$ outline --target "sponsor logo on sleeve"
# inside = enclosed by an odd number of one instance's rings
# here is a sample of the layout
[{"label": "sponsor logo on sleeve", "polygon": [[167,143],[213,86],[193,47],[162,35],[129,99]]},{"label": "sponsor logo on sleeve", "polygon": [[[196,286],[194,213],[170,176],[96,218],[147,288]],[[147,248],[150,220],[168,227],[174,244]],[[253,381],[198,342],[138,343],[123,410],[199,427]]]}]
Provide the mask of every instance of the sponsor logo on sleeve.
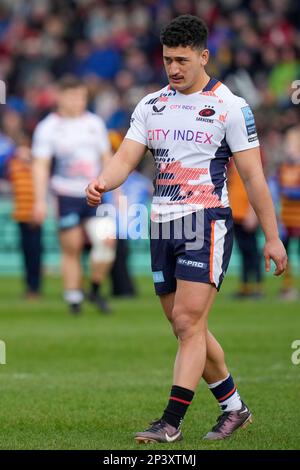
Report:
[{"label": "sponsor logo on sleeve", "polygon": [[257,134],[254,117],[253,113],[250,107],[251,106],[246,106],[242,108],[241,109],[243,114],[247,132],[249,142],[252,142],[257,140]]}]

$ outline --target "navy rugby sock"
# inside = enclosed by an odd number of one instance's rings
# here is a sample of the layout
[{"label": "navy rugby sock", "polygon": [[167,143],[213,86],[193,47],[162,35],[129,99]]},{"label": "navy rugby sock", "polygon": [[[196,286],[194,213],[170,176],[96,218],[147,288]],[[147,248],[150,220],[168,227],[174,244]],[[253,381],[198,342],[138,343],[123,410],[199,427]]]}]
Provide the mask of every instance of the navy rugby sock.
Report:
[{"label": "navy rugby sock", "polygon": [[234,411],[238,410],[242,408],[242,402],[237,390],[235,386],[231,375],[229,374],[225,379],[218,382],[212,384],[208,384],[209,388],[217,400],[222,411]]},{"label": "navy rugby sock", "polygon": [[179,386],[173,385],[172,387],[168,405],[163,414],[162,419],[175,428],[179,427],[185,415],[188,408],[192,401],[194,394],[194,392],[188,389]]}]

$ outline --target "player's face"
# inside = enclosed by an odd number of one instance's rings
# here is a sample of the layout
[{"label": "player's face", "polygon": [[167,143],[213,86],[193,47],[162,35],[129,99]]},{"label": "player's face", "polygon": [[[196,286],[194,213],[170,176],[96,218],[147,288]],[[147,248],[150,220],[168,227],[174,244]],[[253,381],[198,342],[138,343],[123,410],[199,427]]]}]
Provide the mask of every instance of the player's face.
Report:
[{"label": "player's face", "polygon": [[75,88],[69,88],[60,92],[58,98],[58,107],[61,112],[66,115],[71,117],[75,116],[79,116],[85,112],[87,105],[87,90],[84,86]]},{"label": "player's face", "polygon": [[168,48],[167,46],[163,46],[163,57],[165,69],[171,86],[174,89],[186,94],[198,91],[199,83],[202,83],[202,76],[204,72],[204,66],[207,64],[209,56],[209,51],[206,49],[201,50],[193,49],[190,47],[184,47]]}]

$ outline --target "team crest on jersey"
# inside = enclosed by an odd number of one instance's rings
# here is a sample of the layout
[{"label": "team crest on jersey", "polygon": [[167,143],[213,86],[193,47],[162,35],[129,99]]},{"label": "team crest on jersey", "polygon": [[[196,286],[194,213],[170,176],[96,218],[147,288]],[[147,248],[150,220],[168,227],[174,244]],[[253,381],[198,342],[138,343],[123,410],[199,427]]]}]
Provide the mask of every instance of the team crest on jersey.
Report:
[{"label": "team crest on jersey", "polygon": [[209,117],[215,114],[215,110],[211,108],[207,107],[206,107],[200,111],[199,114],[201,116],[205,117]]},{"label": "team crest on jersey", "polygon": [[213,123],[215,119],[211,119],[211,115],[212,117],[215,113],[215,111],[212,106],[206,106],[198,112],[199,116],[195,119],[198,121],[206,122],[209,123]]}]

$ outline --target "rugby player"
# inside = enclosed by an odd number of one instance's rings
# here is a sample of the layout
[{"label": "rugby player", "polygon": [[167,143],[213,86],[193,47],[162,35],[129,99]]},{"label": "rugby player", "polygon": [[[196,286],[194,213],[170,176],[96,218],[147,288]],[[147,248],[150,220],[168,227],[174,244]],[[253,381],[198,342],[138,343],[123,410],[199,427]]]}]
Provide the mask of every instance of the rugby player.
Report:
[{"label": "rugby player", "polygon": [[[91,243],[91,286],[88,298],[104,313],[110,313],[110,307],[99,291],[102,282],[110,269],[115,256],[115,227],[112,219],[96,218],[96,208],[88,207],[85,198],[85,188],[89,181],[97,176],[101,169],[111,158],[111,150],[107,131],[101,118],[86,110],[88,94],[85,86],[77,77],[67,76],[61,79],[59,86],[57,112],[51,113],[39,123],[34,132],[32,151],[34,159],[33,171],[35,191],[34,217],[36,222],[40,224],[44,221],[47,211],[47,195],[49,178],[51,183],[51,188],[57,198],[59,236],[62,252],[62,269],[64,288],[64,297],[69,305],[71,313],[79,314],[84,296],[82,288],[82,275],[80,259],[87,234]],[[104,225],[108,238],[98,236]]]},{"label": "rugby player", "polygon": [[[209,58],[207,46],[207,27],[200,18],[184,14],[171,21],[162,31],[163,58],[169,84],[162,89],[143,98],[133,113],[130,127],[121,146],[107,167],[86,189],[88,204],[93,207],[99,205],[103,192],[119,187],[142,158],[147,148],[152,152],[156,166],[155,186],[151,215],[151,253],[154,284],[164,311],[178,340],[178,349],[174,365],[173,384],[167,406],[159,420],[153,422],[148,429],[135,435],[137,442],[174,442],[182,439],[181,424],[202,376],[220,405],[221,415],[214,426],[204,437],[209,440],[222,439],[231,436],[233,432],[251,422],[251,412],[240,396],[226,364],[222,347],[207,327],[208,315],[227,269],[232,249],[233,225],[226,184],[226,166],[232,155],[248,195],[262,227],[265,237],[264,253],[266,270],[270,271],[270,260],[276,264],[275,276],[281,275],[287,263],[286,252],[279,238],[274,209],[262,169],[259,145],[253,114],[245,100],[235,95],[221,82],[207,75],[205,68]],[[179,239],[176,229],[179,221],[189,220],[199,239],[197,248],[184,233]],[[164,236],[166,223],[170,232],[170,237]]]}]

